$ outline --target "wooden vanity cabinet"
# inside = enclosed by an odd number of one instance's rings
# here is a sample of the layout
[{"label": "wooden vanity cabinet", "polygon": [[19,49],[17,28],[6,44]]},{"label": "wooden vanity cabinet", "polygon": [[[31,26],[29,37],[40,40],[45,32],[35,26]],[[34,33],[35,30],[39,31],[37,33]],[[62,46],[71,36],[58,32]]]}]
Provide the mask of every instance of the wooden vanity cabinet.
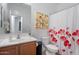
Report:
[{"label": "wooden vanity cabinet", "polygon": [[4,47],[0,48],[0,55],[35,55],[36,53],[36,42],[27,42],[29,43],[24,43],[15,45]]},{"label": "wooden vanity cabinet", "polygon": [[26,44],[21,44],[20,47],[20,54],[23,55],[35,55],[36,53],[36,46],[35,42],[30,42]]},{"label": "wooden vanity cabinet", "polygon": [[7,46],[9,47],[4,47],[0,48],[0,55],[18,55],[18,46]]}]

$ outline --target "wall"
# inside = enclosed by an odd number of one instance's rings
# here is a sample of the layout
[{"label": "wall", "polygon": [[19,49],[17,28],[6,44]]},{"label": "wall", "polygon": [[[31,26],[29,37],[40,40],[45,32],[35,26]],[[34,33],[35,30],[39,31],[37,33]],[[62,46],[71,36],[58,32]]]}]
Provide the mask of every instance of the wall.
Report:
[{"label": "wall", "polygon": [[31,5],[31,14],[32,12],[31,17],[32,17],[31,20],[31,32],[32,36],[36,37],[38,40],[42,39],[40,38],[44,36],[47,37],[47,29],[37,29],[34,27],[36,19],[35,18],[35,13],[37,12],[41,12],[47,14],[49,17],[49,14],[45,8],[41,8],[41,5]]},{"label": "wall", "polygon": [[31,22],[30,24],[31,20],[31,7],[28,5],[26,5],[22,3],[8,3],[7,5],[10,12],[11,9],[12,14],[16,15],[16,14],[23,17],[23,22],[22,26],[23,24],[22,28],[22,32],[25,33],[29,33],[30,31]]}]

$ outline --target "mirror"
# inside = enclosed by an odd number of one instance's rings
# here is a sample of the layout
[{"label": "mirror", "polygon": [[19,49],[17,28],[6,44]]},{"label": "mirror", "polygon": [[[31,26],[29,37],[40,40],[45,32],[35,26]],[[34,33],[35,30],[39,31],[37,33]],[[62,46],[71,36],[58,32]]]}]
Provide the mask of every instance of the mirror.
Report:
[{"label": "mirror", "polygon": [[[0,34],[4,34],[15,33],[21,32],[24,33],[30,33],[31,32],[31,28],[30,30],[31,26],[30,27],[31,23],[31,6],[28,5],[23,3],[0,3]],[[1,6],[3,6],[2,13],[1,15]],[[1,20],[1,16],[2,14],[2,18]]]},{"label": "mirror", "polygon": [[11,15],[10,18],[10,23],[11,27],[10,25],[10,31],[11,33],[15,33],[22,32],[22,23],[23,17],[19,16]]}]

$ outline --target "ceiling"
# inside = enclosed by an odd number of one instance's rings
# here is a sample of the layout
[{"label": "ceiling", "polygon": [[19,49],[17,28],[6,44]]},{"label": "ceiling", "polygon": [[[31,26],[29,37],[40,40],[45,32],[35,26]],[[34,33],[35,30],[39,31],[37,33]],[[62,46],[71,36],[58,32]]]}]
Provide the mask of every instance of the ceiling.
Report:
[{"label": "ceiling", "polygon": [[48,13],[50,15],[60,11],[64,9],[72,7],[78,4],[79,3],[31,3],[27,5],[31,5],[32,8],[38,10],[44,11]]}]

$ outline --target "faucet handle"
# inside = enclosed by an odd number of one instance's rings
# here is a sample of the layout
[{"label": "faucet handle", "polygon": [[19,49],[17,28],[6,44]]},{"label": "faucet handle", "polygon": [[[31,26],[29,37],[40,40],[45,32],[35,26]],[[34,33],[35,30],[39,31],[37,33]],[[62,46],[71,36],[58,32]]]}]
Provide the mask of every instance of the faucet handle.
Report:
[{"label": "faucet handle", "polygon": [[20,39],[20,34],[18,34],[17,37],[17,39]]}]

